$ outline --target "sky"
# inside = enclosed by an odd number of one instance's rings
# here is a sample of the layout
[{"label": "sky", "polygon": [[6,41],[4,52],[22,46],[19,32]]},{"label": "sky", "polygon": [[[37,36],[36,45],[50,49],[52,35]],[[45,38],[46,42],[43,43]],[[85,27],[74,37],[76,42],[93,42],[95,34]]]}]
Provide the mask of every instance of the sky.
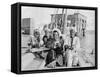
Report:
[{"label": "sky", "polygon": [[[32,18],[32,22],[34,23],[34,27],[37,27],[35,28],[41,27],[42,28],[44,24],[49,24],[51,20],[51,14],[55,14],[56,12],[55,13],[56,8],[50,8],[36,7],[28,7],[24,6],[23,5],[21,14],[22,18]],[[95,24],[95,11],[91,10],[86,10],[72,9],[67,9],[67,15],[74,14],[76,12],[80,13],[86,16],[87,18],[87,30],[94,30]],[[61,13],[61,10],[60,7],[58,13]]]}]

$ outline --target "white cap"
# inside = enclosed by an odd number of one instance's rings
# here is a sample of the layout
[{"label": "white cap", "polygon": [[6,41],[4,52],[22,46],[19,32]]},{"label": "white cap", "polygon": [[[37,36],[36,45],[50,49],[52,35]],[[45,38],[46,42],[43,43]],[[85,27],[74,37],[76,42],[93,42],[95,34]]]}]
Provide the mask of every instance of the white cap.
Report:
[{"label": "white cap", "polygon": [[56,31],[59,33],[59,36],[62,36],[61,31],[59,29],[55,28],[54,27],[53,32]]}]

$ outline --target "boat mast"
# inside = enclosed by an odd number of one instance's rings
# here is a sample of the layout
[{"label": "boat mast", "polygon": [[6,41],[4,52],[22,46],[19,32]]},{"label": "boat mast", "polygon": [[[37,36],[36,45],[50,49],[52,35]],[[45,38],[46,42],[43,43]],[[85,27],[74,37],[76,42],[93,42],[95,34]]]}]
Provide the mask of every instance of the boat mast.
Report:
[{"label": "boat mast", "polygon": [[65,9],[65,13],[64,17],[65,15],[64,24],[64,33],[66,33],[66,30],[67,26],[66,28],[67,24],[67,9]]}]

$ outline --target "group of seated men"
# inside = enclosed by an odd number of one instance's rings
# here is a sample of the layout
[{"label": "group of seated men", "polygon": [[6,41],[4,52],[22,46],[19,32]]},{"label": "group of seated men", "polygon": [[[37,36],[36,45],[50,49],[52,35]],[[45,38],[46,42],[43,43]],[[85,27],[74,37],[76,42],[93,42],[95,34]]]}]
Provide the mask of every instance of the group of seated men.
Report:
[{"label": "group of seated men", "polygon": [[[37,54],[40,58],[45,59],[46,64],[44,65],[47,67],[53,68],[58,67],[64,66],[69,67],[77,66],[79,64],[78,51],[80,47],[80,42],[79,37],[78,37],[76,32],[72,29],[71,31],[70,29],[70,35],[65,38],[63,37],[59,31],[61,31],[56,29],[52,31],[45,30],[47,31],[44,31],[45,34],[44,35],[41,41],[40,36],[40,35],[39,31],[35,30],[34,29],[33,36],[32,35],[28,44],[30,48],[38,48],[42,46],[43,47],[49,48],[49,50],[45,50],[44,53],[44,54],[48,54],[44,57],[44,55],[43,57],[41,53],[34,53],[37,57]],[[43,43],[40,42],[43,41]]]}]

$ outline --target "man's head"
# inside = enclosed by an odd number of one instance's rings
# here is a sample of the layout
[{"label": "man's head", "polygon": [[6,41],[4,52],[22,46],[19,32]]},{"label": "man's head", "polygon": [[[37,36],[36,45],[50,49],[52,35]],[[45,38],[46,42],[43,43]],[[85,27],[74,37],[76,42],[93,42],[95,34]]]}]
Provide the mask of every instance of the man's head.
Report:
[{"label": "man's head", "polygon": [[46,29],[45,31],[45,35],[49,38],[50,34],[50,29]]},{"label": "man's head", "polygon": [[58,31],[54,30],[53,33],[53,35],[54,39],[58,39],[59,38],[59,34]]},{"label": "man's head", "polygon": [[34,37],[38,38],[39,36],[40,38],[40,32],[38,30],[34,30],[34,34],[33,32]]},{"label": "man's head", "polygon": [[49,37],[45,36],[43,38],[43,42],[46,43],[48,38]]}]

